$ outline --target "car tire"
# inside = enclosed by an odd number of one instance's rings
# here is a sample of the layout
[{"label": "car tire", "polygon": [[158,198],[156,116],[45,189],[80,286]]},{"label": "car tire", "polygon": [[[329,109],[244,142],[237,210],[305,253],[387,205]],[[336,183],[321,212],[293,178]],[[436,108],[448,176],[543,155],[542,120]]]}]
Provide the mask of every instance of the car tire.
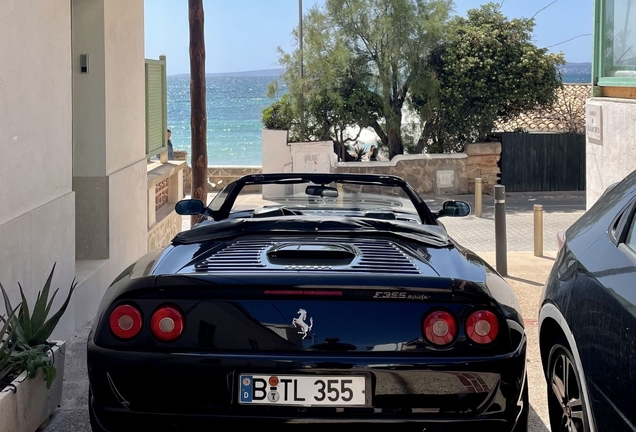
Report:
[{"label": "car tire", "polygon": [[108,432],[102,428],[99,424],[96,418],[91,404],[92,394],[91,390],[89,388],[88,402],[89,410],[89,414],[90,424],[92,432]]},{"label": "car tire", "polygon": [[580,375],[575,363],[574,358],[569,348],[564,344],[557,342],[551,347],[546,374],[547,380],[547,396],[551,430],[555,432],[565,431],[570,432],[589,432],[589,422],[585,408],[586,404],[585,395],[583,394]]},{"label": "car tire", "polygon": [[516,424],[512,432],[528,432],[529,410],[529,396],[528,379],[526,375],[522,398],[524,406]]}]

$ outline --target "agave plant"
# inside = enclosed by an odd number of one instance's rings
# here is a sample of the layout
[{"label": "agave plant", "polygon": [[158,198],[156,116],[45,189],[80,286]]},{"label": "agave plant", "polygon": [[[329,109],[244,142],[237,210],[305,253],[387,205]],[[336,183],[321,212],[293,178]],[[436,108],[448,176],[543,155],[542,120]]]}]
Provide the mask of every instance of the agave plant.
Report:
[{"label": "agave plant", "polygon": [[14,367],[11,357],[15,348],[15,344],[13,341],[13,337],[15,332],[15,328],[11,326],[11,322],[14,320],[16,312],[14,311],[6,320],[0,315],[0,323],[4,323],[0,329],[0,380],[2,380]]},{"label": "agave plant", "polygon": [[10,334],[6,339],[8,344],[12,344],[7,360],[0,357],[0,367],[5,360],[7,365],[11,365],[6,373],[13,369],[26,370],[29,378],[34,378],[41,369],[49,389],[56,375],[56,370],[47,352],[50,348],[47,342],[69,304],[71,296],[77,285],[74,279],[68,295],[60,310],[48,318],[54,300],[60,288],[55,291],[49,300],[50,287],[55,268],[55,263],[42,291],[38,293],[32,315],[30,311],[22,286],[18,283],[22,300],[19,308],[13,308],[4,287],[0,284],[6,310],[9,317],[6,321],[4,326]]},{"label": "agave plant", "polygon": [[[22,303],[14,325],[10,325],[14,331],[19,345],[23,347],[29,346],[34,347],[46,343],[63,315],[70,301],[71,296],[77,284],[74,279],[68,295],[62,307],[51,317],[47,319],[54,300],[60,288],[55,291],[49,300],[50,287],[56,265],[55,263],[42,291],[38,293],[35,305],[31,314],[21,285],[18,283],[21,295]],[[4,288],[0,284],[7,314],[13,314],[14,312],[7,294]]]}]

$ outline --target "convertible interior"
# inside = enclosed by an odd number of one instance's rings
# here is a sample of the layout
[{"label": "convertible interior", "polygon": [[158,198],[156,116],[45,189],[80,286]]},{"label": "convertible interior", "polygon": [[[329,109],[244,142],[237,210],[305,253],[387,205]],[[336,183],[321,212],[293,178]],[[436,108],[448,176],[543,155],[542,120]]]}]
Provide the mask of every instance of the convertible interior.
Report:
[{"label": "convertible interior", "polygon": [[327,214],[348,217],[359,217],[383,220],[397,220],[413,222],[419,222],[417,215],[386,210],[364,210],[346,209],[348,210],[338,209],[337,211],[331,210],[310,208],[301,210],[288,208],[287,206],[266,206],[251,210],[236,211],[230,214],[231,219],[280,217],[289,216],[299,216],[306,215],[317,216],[321,214]]}]

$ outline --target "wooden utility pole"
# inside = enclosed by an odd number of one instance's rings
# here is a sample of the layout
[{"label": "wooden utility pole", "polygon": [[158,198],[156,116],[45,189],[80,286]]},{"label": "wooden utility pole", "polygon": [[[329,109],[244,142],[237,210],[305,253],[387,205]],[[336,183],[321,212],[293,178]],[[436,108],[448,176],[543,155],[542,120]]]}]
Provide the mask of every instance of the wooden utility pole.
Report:
[{"label": "wooden utility pole", "polygon": [[[207,204],[208,165],[207,156],[207,140],[206,89],[205,66],[205,45],[203,0],[188,0],[190,41],[189,49],[190,55],[190,67],[191,125],[191,156],[192,170],[191,197],[202,201]],[[198,222],[199,217],[192,216],[192,224]]]},{"label": "wooden utility pole", "polygon": [[301,139],[306,140],[305,133],[305,123],[304,90],[304,77],[303,44],[303,5],[302,0],[299,0],[299,42],[300,64],[301,91],[300,96],[300,115],[301,119],[300,123],[301,135]]}]

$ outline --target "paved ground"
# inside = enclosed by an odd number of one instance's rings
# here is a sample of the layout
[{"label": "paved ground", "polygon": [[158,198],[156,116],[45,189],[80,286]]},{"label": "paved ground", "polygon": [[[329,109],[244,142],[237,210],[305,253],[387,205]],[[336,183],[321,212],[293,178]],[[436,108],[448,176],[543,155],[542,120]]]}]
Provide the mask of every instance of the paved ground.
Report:
[{"label": "paved ground", "polygon": [[[566,193],[512,193],[506,194],[506,219],[507,243],[509,251],[534,251],[534,224],[533,205],[538,204],[543,205],[544,215],[544,250],[558,250],[556,236],[559,231],[567,229],[585,212],[585,192],[580,192]],[[441,221],[456,241],[472,250],[485,252],[495,250],[494,225],[494,197],[483,195],[482,218],[474,217],[474,195],[461,195],[445,197],[423,197],[433,211],[440,209],[444,201],[454,199],[468,202],[473,209],[472,214],[465,218],[443,218]]]},{"label": "paved ground", "polygon": [[[584,196],[580,194],[567,195],[553,194],[532,195],[522,194],[509,194],[507,223],[509,252],[508,257],[508,281],[519,299],[526,324],[529,345],[528,358],[531,411],[529,432],[549,432],[545,382],[543,376],[538,348],[538,330],[536,322],[542,288],[554,262],[556,252],[546,252],[542,258],[534,257],[531,252],[515,252],[533,250],[532,217],[531,211],[534,204],[543,204],[545,211],[545,251],[556,250],[556,232],[568,228],[584,211]],[[90,432],[87,408],[88,384],[86,374],[86,358],[85,354],[86,340],[90,328],[88,325],[69,341],[64,382],[63,403],[52,417],[48,426],[44,428],[44,432]],[[494,222],[490,197],[484,197],[484,218],[470,217],[458,219],[446,218],[444,222],[449,232],[458,242],[475,251],[494,266]],[[426,198],[432,209],[439,208],[445,199],[461,199],[472,203],[471,195],[462,197]],[[184,218],[184,230],[189,226],[189,220]]]}]

